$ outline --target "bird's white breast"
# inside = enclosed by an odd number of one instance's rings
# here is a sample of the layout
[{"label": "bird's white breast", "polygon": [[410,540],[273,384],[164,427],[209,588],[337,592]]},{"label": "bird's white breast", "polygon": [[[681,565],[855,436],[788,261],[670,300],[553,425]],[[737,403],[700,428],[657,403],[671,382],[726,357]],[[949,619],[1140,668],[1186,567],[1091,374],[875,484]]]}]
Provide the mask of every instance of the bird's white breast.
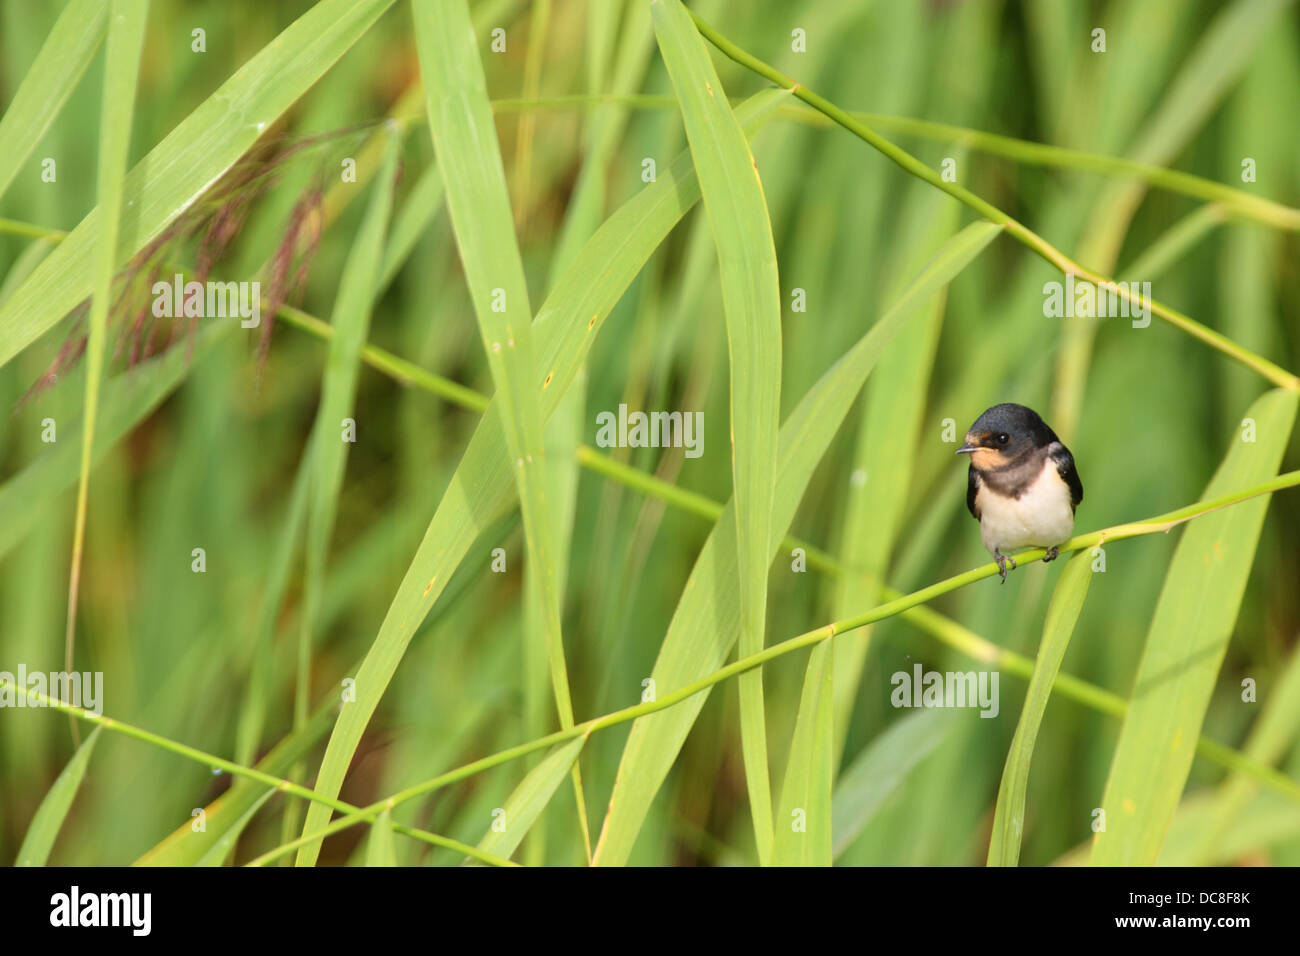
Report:
[{"label": "bird's white breast", "polygon": [[1069,487],[1060,476],[1054,464],[1049,459],[1037,479],[1016,499],[992,491],[986,484],[977,491],[976,504],[980,512],[981,536],[984,546],[991,552],[995,550],[1005,553],[1021,547],[1051,547],[1066,541],[1073,531],[1074,517]]}]

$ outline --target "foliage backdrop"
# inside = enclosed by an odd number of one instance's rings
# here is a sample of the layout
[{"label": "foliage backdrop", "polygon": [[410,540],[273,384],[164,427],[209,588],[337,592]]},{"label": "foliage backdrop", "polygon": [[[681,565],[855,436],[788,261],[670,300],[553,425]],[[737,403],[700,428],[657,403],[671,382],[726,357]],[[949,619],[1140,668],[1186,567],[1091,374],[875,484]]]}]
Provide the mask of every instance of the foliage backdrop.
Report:
[{"label": "foliage backdrop", "polygon": [[[179,753],[172,742],[309,787],[361,807],[480,758],[641,701],[651,675],[659,698],[741,656],[986,563],[943,422],[962,432],[987,405],[1012,400],[1039,409],[1073,450],[1086,488],[1079,533],[1157,516],[1300,467],[1293,416],[1300,356],[1299,20],[1294,4],[1271,2],[710,2],[689,5],[721,37],[860,119],[940,179],[941,170],[1004,218],[964,204],[703,40],[677,0],[497,0],[149,3],[130,128],[125,177],[102,189],[114,90],[130,90],[127,30],[94,2],[0,2],[0,106],[0,435],[0,670],[62,670],[85,410],[98,415],[75,623],[75,668],[105,673],[105,713],[163,740],[98,731],[77,759],[67,720],[46,709],[0,711],[0,860],[45,828],[52,863],[246,862],[326,824],[331,813]],[[1105,543],[1105,570],[1061,587],[1087,590],[1073,627],[1047,610],[1067,562],[1025,562],[1002,587],[986,576],[914,610],[788,654],[634,724],[625,720],[456,779],[320,844],[319,863],[459,864],[466,845],[526,863],[735,864],[739,863],[962,864],[982,862],[1015,832],[1011,862],[1083,861],[1108,786],[1168,787],[1171,828],[1112,825],[1101,861],[1300,864],[1300,664],[1300,494],[1287,488],[1170,531]],[[163,257],[190,274],[231,195],[251,195],[248,215],[212,275],[268,284],[286,255],[309,266],[268,339],[229,320],[202,319],[159,355],[133,362],[122,301],[106,315],[102,384],[87,386],[88,360],[56,364],[90,327],[99,248],[126,286],[132,255],[187,220]],[[1043,317],[1043,285],[1062,273],[1015,234],[1019,223],[1098,275],[1152,282],[1152,297],[1231,340],[1219,348],[1158,317],[1148,326]],[[892,708],[890,675],[919,663],[929,670],[999,670],[999,716]],[[597,413],[629,409],[703,411],[704,451],[595,447]],[[1040,724],[1015,733],[1039,639],[1069,641]],[[1018,821],[1003,773],[1013,739],[1034,756]],[[750,808],[764,790],[777,840],[756,839]],[[356,418],[357,442],[335,443],[339,417]],[[1191,175],[1141,174],[1100,155]],[[388,840],[389,823],[440,837]],[[808,553],[808,571],[794,572],[790,533]],[[499,285],[511,306],[495,314],[487,291]],[[191,811],[205,806],[207,833],[190,830]],[[362,704],[338,702],[350,676]]]}]

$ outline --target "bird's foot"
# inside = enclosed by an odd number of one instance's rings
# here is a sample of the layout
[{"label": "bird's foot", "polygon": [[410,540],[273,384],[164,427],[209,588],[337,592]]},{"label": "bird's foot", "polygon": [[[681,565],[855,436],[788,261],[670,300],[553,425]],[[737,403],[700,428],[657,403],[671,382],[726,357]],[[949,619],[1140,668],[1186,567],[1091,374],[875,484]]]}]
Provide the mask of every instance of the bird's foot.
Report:
[{"label": "bird's foot", "polygon": [[1000,576],[1003,583],[1005,583],[1007,571],[1009,569],[1014,570],[1017,566],[1014,559],[995,550],[994,557],[999,569]]},{"label": "bird's foot", "polygon": [[1045,555],[1042,560],[1045,563],[1049,562],[1057,558],[1059,554],[1059,546],[1054,546],[1047,550]]}]

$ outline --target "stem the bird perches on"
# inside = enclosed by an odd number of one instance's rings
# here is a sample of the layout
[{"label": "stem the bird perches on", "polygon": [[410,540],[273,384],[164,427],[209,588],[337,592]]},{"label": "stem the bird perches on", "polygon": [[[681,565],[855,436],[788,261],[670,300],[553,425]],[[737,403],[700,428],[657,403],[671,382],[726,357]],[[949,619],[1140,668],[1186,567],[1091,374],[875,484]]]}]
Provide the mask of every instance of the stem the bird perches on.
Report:
[{"label": "stem the bird perches on", "polygon": [[[477,760],[410,787],[365,807],[348,809],[321,830],[302,836],[260,855],[251,865],[262,865],[302,846],[362,822],[372,822],[379,813],[495,766],[560,743],[666,709],[735,676],[745,673],[783,656],[906,611],[966,585],[998,573],[997,564],[990,562],[918,590],[892,599],[860,615],[824,625],[737,660],[697,680],[659,696],[656,700],[624,708]],[[1300,484],[1300,469],[1214,499],[1198,502],[1164,514],[1076,536],[1058,548],[1063,553],[1085,550],[1110,541],[1169,531],[1184,522],[1255,497]],[[113,719],[37,694],[33,694],[43,705],[199,761],[341,810],[347,805],[268,774],[221,759]],[[1300,784],[1264,767],[1271,786],[1300,802]],[[1043,557],[1046,551],[1035,548],[1016,556],[1027,562]],[[18,694],[26,691],[9,681],[0,680],[0,686]],[[433,842],[431,833],[400,831]],[[1229,762],[1237,769],[1245,769],[1247,760],[1240,758]],[[1223,759],[1222,748],[1202,749]],[[438,836],[439,845],[446,846],[452,842]],[[459,843],[453,849],[469,852]]]}]

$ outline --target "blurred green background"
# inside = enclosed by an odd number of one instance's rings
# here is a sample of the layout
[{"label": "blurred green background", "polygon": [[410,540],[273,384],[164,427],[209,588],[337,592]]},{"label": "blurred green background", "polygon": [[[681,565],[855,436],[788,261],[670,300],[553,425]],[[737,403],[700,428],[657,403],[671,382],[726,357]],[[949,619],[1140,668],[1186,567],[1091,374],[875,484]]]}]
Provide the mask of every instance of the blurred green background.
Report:
[{"label": "blurred green background", "polygon": [[[1293,206],[1300,204],[1300,22],[1293,4],[1186,2],[699,2],[690,5],[730,39],[846,109],[929,120],[1176,168]],[[1082,532],[1162,513],[1198,499],[1264,380],[1164,323],[1100,322],[1076,393],[1060,374],[1079,329],[1042,315],[1042,284],[1060,275],[1017,243],[999,239],[888,350],[812,481],[791,531],[908,591],[988,560],[964,503],[965,468],[942,438],[946,418],[959,438],[984,407],[1007,400],[1038,408],[1073,450],[1087,493],[1076,524]],[[325,345],[281,320],[264,364],[243,333],[197,351],[177,387],[94,467],[78,628],[77,669],[105,672],[106,714],[229,758],[249,695],[257,612],[320,391]],[[623,93],[612,101],[503,105],[496,122],[533,303],[545,294],[580,174],[599,177],[603,217],[642,188],[643,158],[663,169],[686,145],[678,110],[657,98],[673,93],[647,19],[619,0],[471,3],[493,100]],[[959,182],[1101,273],[1153,282],[1153,295],[1288,369],[1300,368],[1300,272],[1297,235],[1242,220],[1194,219],[1186,243],[1168,236],[1201,202],[1082,169],[1048,167],[880,128],[934,169],[952,157]],[[783,416],[882,313],[937,244],[974,216],[851,136],[793,109],[780,112],[752,141],[775,236],[783,301]],[[358,752],[340,797],[358,805],[530,737],[521,678],[523,538],[516,514],[480,539],[409,649]],[[312,668],[313,704],[326,699],[367,649],[478,418],[475,413],[364,367]],[[604,326],[588,361],[581,440],[594,445],[598,411],[630,408],[704,411],[706,455],[685,460],[678,450],[612,449],[613,457],[719,501],[730,496],[726,344],[712,235],[698,206],[661,247]],[[579,720],[636,703],[709,524],[588,471],[581,472],[564,603],[567,664]],[[1026,683],[1003,671],[998,719],[963,711],[937,726],[923,756],[837,862],[851,864],[970,864],[984,861],[997,788]],[[132,739],[103,734],[51,862],[122,865],[136,859],[229,785],[230,777]],[[134,163],[311,3],[152,1],[129,162]],[[660,865],[752,862],[734,680],[713,692],[647,819],[631,862]],[[0,498],[0,669],[62,670],[76,462],[62,484]],[[1274,496],[1203,735],[1237,748],[1263,705],[1240,701],[1240,680],[1255,678],[1266,701],[1300,633],[1300,495]],[[439,210],[374,308],[371,342],[486,395],[492,389],[445,209]],[[1047,710],[1030,778],[1022,862],[1049,864],[1089,838],[1120,722],[1058,695]],[[1110,544],[1061,670],[1127,697],[1178,532]],[[407,4],[397,2],[272,132],[295,139],[377,121],[420,81]],[[103,50],[0,203],[0,217],[68,231],[94,206]],[[81,416],[85,375],[80,365],[26,403],[21,400],[75,330],[66,319],[0,371],[0,480],[14,484],[42,454],[41,420],[54,418],[63,436]],[[0,712],[0,860],[12,861],[37,806],[74,750],[66,718],[46,710]],[[888,704],[894,671],[986,669],[898,618],[838,640],[870,641],[847,723],[845,764],[904,715]],[[935,608],[997,645],[1033,656],[1060,561],[946,594]],[[245,279],[270,255],[301,192],[354,153],[361,134],[347,133],[287,162],[217,273]],[[770,574],[769,643],[877,604],[864,584],[796,572],[780,554]],[[475,844],[524,771],[512,762],[399,809],[397,819]],[[1233,835],[1204,862],[1300,864],[1300,810],[1266,794],[1233,819]],[[63,4],[0,1],[0,104],[8,105]],[[301,566],[295,562],[276,635],[259,756],[291,729]],[[327,320],[365,201],[352,201],[323,232],[299,306]],[[799,652],[764,669],[771,762],[779,786],[807,658]],[[582,859],[570,788],[563,786],[546,812],[546,837],[526,839],[523,860],[569,865]],[[603,816],[630,724],[593,734],[581,758],[594,830]],[[408,126],[393,214],[398,217],[435,156],[422,120]],[[282,797],[274,797],[250,823],[235,858],[239,863],[281,842]],[[1,298],[19,278],[34,240],[0,230]],[[1204,50],[1222,6],[1258,10],[1224,50]],[[746,97],[764,82],[710,50],[728,96]],[[365,849],[363,827],[326,842],[322,863],[343,864]],[[457,864],[459,855],[398,838],[400,862]],[[612,147],[596,169],[583,167],[599,123],[614,123]],[[1221,783],[1222,768],[1197,760],[1187,794]],[[1292,435],[1282,470],[1300,468],[1300,440]],[[57,158],[57,183],[40,182],[41,158]],[[1090,30],[1106,28],[1108,52],[1092,53]],[[507,573],[489,573],[495,547],[507,550]],[[1283,772],[1300,775],[1293,730]],[[490,28],[506,29],[507,51],[490,51]],[[107,379],[141,374],[118,356]],[[206,54],[190,52],[193,28],[206,29]],[[1256,160],[1257,182],[1241,183],[1242,158]],[[190,571],[194,547],[206,549],[207,572]],[[793,29],[806,31],[806,53],[790,49]],[[807,311],[792,311],[792,290],[804,290]],[[126,316],[112,316],[110,351]]]}]

